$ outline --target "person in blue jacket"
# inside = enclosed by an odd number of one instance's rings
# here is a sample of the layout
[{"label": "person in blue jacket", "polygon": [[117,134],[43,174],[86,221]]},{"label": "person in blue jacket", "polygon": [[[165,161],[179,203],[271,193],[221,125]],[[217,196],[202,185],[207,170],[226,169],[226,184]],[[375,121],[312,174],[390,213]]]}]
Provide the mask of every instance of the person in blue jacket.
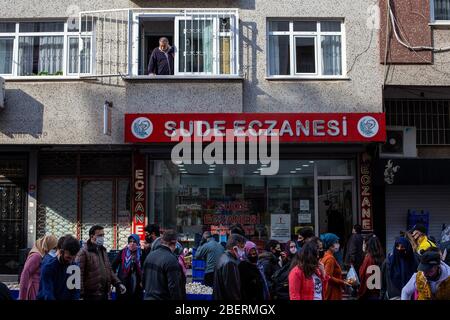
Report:
[{"label": "person in blue jacket", "polygon": [[75,265],[74,261],[77,254],[80,249],[80,245],[78,240],[72,236],[65,236],[65,238],[60,249],[57,253],[56,257],[48,257],[41,267],[41,271],[39,291],[37,297],[38,300],[79,300],[80,296],[80,289],[72,289],[67,286],[67,281],[71,274],[68,270],[69,266]]}]

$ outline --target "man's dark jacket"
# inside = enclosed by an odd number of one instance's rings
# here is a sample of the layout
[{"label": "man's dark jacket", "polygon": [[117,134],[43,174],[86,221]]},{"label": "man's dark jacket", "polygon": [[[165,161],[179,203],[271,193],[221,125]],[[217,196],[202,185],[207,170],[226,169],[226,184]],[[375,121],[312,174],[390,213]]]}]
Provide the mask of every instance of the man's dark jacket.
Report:
[{"label": "man's dark jacket", "polygon": [[183,285],[182,270],[177,258],[167,246],[162,245],[155,250],[152,250],[145,260],[144,264],[143,279],[145,291],[144,298],[146,300],[181,300],[185,299],[186,293],[185,288]]},{"label": "man's dark jacket", "polygon": [[214,278],[214,283],[213,294],[214,300],[241,300],[241,283],[239,270],[238,266],[240,261],[232,255],[229,251],[226,251],[220,258],[216,266]]},{"label": "man's dark jacket", "polygon": [[153,51],[150,57],[148,68],[148,74],[165,75],[174,75],[174,48],[172,47],[165,52],[158,47],[153,50]]}]

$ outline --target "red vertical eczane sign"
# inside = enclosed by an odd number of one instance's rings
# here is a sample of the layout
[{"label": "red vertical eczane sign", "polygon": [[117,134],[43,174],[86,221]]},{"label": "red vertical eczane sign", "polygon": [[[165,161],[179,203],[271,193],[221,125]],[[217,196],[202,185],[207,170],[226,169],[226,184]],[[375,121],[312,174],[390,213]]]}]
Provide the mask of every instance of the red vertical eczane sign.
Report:
[{"label": "red vertical eczane sign", "polygon": [[372,194],[372,183],[371,164],[372,160],[370,155],[367,153],[363,153],[360,158],[360,196],[361,218],[361,224],[363,232],[368,233],[373,232],[373,217]]},{"label": "red vertical eczane sign", "polygon": [[133,165],[132,172],[133,176],[132,209],[132,232],[138,235],[142,241],[145,239],[145,234],[144,230],[145,226],[146,208],[146,191],[147,187],[146,166],[146,156],[136,151],[133,154]]}]

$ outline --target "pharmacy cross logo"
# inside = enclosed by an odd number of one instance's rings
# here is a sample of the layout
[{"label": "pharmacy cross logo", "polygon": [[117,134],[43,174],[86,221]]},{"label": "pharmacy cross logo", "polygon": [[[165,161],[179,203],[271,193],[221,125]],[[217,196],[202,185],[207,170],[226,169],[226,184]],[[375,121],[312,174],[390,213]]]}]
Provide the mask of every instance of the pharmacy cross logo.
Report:
[{"label": "pharmacy cross logo", "polygon": [[134,136],[139,139],[145,139],[149,137],[152,134],[153,130],[153,125],[151,121],[146,117],[139,117],[133,121],[131,128]]},{"label": "pharmacy cross logo", "polygon": [[357,127],[359,132],[363,137],[367,138],[371,138],[377,135],[377,134],[379,130],[379,125],[378,121],[374,118],[370,116],[364,116],[359,120],[358,125]]}]

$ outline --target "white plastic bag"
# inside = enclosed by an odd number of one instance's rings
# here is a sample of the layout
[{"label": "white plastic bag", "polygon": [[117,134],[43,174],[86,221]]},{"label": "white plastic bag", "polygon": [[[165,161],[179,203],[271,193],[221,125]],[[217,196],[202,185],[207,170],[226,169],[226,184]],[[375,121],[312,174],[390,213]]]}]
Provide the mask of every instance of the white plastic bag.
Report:
[{"label": "white plastic bag", "polygon": [[354,287],[355,286],[359,286],[360,284],[360,282],[357,273],[355,269],[352,265],[348,272],[346,276],[346,280],[352,283]]}]

